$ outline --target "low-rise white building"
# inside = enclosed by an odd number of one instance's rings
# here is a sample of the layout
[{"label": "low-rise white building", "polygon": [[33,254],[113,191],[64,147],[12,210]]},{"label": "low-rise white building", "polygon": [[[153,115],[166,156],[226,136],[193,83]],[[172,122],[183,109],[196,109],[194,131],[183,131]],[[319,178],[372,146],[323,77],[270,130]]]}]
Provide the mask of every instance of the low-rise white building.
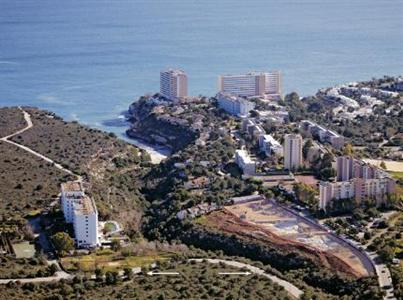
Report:
[{"label": "low-rise white building", "polygon": [[236,150],[235,156],[235,160],[238,166],[242,169],[244,174],[247,175],[252,175],[256,173],[256,165],[255,161],[253,161],[249,155],[246,150]]},{"label": "low-rise white building", "polygon": [[216,97],[217,97],[218,103],[218,107],[233,115],[240,116],[247,116],[251,110],[255,109],[255,104],[252,102],[243,98],[234,95],[228,94],[218,93]]},{"label": "low-rise white building", "polygon": [[259,146],[260,150],[266,154],[266,156],[276,155],[277,156],[282,156],[283,154],[283,148],[281,144],[270,135],[266,134],[264,134],[259,136]]},{"label": "low-rise white building", "polygon": [[321,143],[327,142],[337,149],[341,149],[344,145],[344,137],[331,130],[328,129],[316,123],[309,120],[302,120],[300,123],[300,128],[312,134],[312,136],[316,137]]}]

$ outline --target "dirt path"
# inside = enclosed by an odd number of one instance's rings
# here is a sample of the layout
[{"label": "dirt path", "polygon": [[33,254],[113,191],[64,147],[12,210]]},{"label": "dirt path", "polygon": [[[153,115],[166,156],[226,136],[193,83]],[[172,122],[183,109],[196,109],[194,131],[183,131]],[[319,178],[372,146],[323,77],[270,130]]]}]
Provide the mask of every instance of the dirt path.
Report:
[{"label": "dirt path", "polygon": [[263,276],[278,284],[284,288],[289,294],[298,299],[303,293],[303,291],[294,285],[274,275],[268,274],[262,269],[258,268],[254,266],[236,261],[225,260],[217,259],[191,259],[188,261],[195,261],[200,263],[206,261],[213,264],[217,264],[222,263],[231,266],[240,268],[244,268],[248,269],[252,273],[258,275]]},{"label": "dirt path", "polygon": [[57,168],[71,175],[76,176],[78,180],[81,180],[81,177],[70,170],[67,169],[61,165],[57,163],[51,159],[37,152],[26,146],[22,145],[10,140],[13,137],[20,134],[33,127],[33,122],[32,122],[30,114],[22,109],[20,106],[19,108],[22,112],[24,114],[24,118],[27,124],[28,125],[24,128],[14,133],[0,139],[0,140],[18,147],[34,155],[35,156],[52,164]]},{"label": "dirt path", "polygon": [[69,279],[73,278],[73,276],[63,271],[57,271],[54,276],[44,277],[31,278],[11,279],[0,279],[0,284],[7,284],[10,282],[14,282],[18,281],[22,283],[30,283],[45,282],[58,281],[62,279]]}]

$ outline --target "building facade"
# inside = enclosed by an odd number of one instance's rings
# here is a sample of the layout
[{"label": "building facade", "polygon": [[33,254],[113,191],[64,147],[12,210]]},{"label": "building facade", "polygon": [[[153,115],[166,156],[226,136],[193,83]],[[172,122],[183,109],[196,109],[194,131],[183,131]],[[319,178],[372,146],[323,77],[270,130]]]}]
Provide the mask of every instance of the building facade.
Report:
[{"label": "building facade", "polygon": [[281,95],[281,74],[277,70],[272,72],[253,72],[245,74],[231,75],[223,75],[219,76],[218,84],[219,88],[219,92],[232,94],[244,97],[250,97],[262,95],[267,94],[277,95]]},{"label": "building facade", "polygon": [[345,181],[356,178],[368,179],[372,179],[384,177],[388,177],[388,174],[384,171],[361,160],[355,159],[350,156],[340,156],[336,158],[336,167],[337,181]]},{"label": "building facade", "polygon": [[336,201],[342,199],[354,199],[356,203],[359,203],[366,198],[374,199],[378,206],[387,202],[387,196],[395,192],[395,182],[392,178],[384,177],[382,178],[375,178],[371,179],[355,178],[348,181],[332,182],[321,182],[319,185],[319,208],[326,211],[328,207],[332,205],[332,201]]},{"label": "building facade", "polygon": [[78,200],[74,202],[74,217],[73,224],[75,236],[76,243],[79,248],[91,248],[96,247],[100,244],[99,240],[98,225],[98,213],[94,201],[89,196],[85,196]]},{"label": "building facade", "polygon": [[74,202],[79,199],[85,196],[84,190],[81,183],[77,181],[73,181],[71,182],[62,183],[61,186],[61,205],[62,207],[65,220],[68,223],[73,223],[74,217]]},{"label": "building facade", "polygon": [[256,165],[255,163],[250,157],[246,150],[236,150],[235,157],[235,161],[239,167],[241,169],[242,169],[244,174],[247,175],[254,175],[256,172]]},{"label": "building facade", "polygon": [[302,143],[303,141],[301,135],[297,134],[287,134],[284,138],[283,154],[284,156],[284,169],[292,171],[296,170],[301,167],[303,163],[302,150]]},{"label": "building facade", "polygon": [[281,144],[270,135],[264,134],[259,136],[259,147],[261,151],[265,153],[266,156],[270,156],[275,155],[280,157],[283,156],[283,148]]},{"label": "building facade", "polygon": [[276,95],[281,96],[282,92],[282,77],[280,72],[278,71],[270,71],[272,72],[265,73],[265,93],[271,95]]},{"label": "building facade", "polygon": [[160,92],[163,96],[172,101],[177,101],[188,96],[188,90],[187,86],[188,84],[188,80],[187,76],[185,72],[181,70],[168,69],[160,72]]},{"label": "building facade", "polygon": [[61,186],[61,205],[63,210],[65,221],[73,224],[76,245],[80,248],[91,248],[99,246],[98,217],[98,212],[94,201],[86,195],[82,186],[81,182],[75,181],[63,183]]},{"label": "building facade", "polygon": [[330,144],[336,149],[340,149],[344,146],[345,140],[344,142],[344,137],[331,130],[325,128],[316,123],[309,120],[302,120],[300,123],[300,128],[305,131],[310,133],[315,138],[321,142],[322,143],[326,143],[326,142]]},{"label": "building facade", "polygon": [[240,116],[247,116],[251,110],[255,109],[255,104],[252,102],[234,95],[228,94],[219,93],[216,97],[218,102],[218,107],[233,115]]}]

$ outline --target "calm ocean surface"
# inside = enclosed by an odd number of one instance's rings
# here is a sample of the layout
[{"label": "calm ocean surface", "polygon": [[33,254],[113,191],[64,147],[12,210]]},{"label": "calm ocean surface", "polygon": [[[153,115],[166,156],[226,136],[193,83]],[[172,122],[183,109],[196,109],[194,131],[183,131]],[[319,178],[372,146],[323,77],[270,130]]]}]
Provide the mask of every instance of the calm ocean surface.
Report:
[{"label": "calm ocean surface", "polygon": [[78,120],[88,125],[120,133],[126,128],[115,120],[129,104],[141,95],[159,91],[159,70],[168,67],[180,67],[188,73],[190,94],[215,95],[218,74],[262,70],[279,69],[284,73],[284,92],[296,91],[303,95],[312,94],[319,88],[355,80],[364,80],[377,76],[403,74],[403,4],[402,0],[226,0],[182,0],[84,1],[0,0],[0,106],[32,105],[51,110],[70,120]]}]

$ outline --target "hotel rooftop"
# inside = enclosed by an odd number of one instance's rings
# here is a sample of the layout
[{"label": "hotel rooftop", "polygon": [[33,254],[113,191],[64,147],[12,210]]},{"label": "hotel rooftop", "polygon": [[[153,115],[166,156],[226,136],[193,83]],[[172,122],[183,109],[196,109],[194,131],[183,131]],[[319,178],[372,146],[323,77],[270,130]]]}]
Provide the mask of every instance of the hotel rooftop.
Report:
[{"label": "hotel rooftop", "polygon": [[85,196],[81,198],[74,203],[74,208],[75,214],[80,215],[87,215],[95,213],[96,211],[95,205],[93,201],[90,197],[86,196]]},{"label": "hotel rooftop", "polygon": [[70,182],[62,183],[61,185],[63,193],[64,192],[76,192],[83,191],[83,189],[81,183],[78,181],[68,181]]}]

